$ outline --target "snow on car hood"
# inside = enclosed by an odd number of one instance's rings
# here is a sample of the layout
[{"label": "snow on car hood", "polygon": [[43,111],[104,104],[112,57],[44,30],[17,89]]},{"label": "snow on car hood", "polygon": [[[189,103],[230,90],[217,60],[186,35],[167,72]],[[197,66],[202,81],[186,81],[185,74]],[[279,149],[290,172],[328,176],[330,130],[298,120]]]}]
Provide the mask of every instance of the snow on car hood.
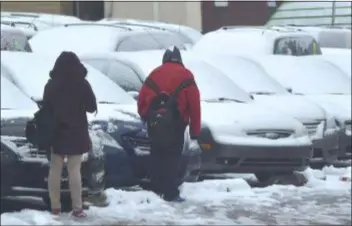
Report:
[{"label": "snow on car hood", "polygon": [[214,129],[221,125],[222,126],[226,126],[230,124],[231,126],[236,125],[242,129],[246,130],[267,129],[294,130],[297,126],[301,126],[301,123],[293,118],[271,109],[266,109],[257,104],[252,103],[248,104],[237,103],[233,102],[216,102],[214,103],[202,102],[201,106],[202,112],[202,121],[210,127],[214,127]]},{"label": "snow on car hood", "polygon": [[4,110],[1,110],[1,119],[4,120],[9,120],[19,118],[33,118],[36,111],[37,110],[31,109],[8,109]]},{"label": "snow on car hood", "polygon": [[[304,128],[303,124],[293,118],[271,109],[267,110],[259,105],[254,103],[246,104],[231,102],[220,102],[214,103],[202,102],[201,106],[202,112],[202,123],[209,127],[215,140],[225,143],[237,144],[264,145],[293,145],[306,144],[311,142],[305,134],[306,129]],[[292,137],[275,140],[271,140],[263,138],[249,137],[246,134],[247,131],[255,131],[257,130],[272,131],[272,132],[280,130],[292,131],[299,136],[301,135],[304,138],[300,139],[292,138]]]},{"label": "snow on car hood", "polygon": [[88,114],[88,119],[89,121],[100,120],[104,120],[106,121],[113,120],[134,121],[132,122],[139,121],[140,121],[140,117],[139,117],[136,104],[98,104],[98,113],[96,114]]},{"label": "snow on car hood", "polygon": [[303,96],[323,107],[330,116],[334,116],[338,119],[342,121],[349,120],[351,119],[351,95],[307,95]]},{"label": "snow on car hood", "polygon": [[278,110],[291,116],[304,123],[312,122],[312,121],[325,119],[326,115],[324,110],[315,103],[304,98],[304,97],[292,95],[254,95],[255,99],[258,103],[271,108]]}]

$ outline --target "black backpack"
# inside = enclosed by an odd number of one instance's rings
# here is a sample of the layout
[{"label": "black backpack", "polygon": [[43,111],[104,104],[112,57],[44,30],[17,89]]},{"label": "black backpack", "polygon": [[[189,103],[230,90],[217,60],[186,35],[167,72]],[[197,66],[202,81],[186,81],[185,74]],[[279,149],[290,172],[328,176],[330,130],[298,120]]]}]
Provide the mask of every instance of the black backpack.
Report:
[{"label": "black backpack", "polygon": [[26,139],[40,150],[49,150],[53,143],[56,133],[56,124],[52,108],[48,105],[41,105],[38,111],[34,114],[34,118],[28,121],[26,125],[25,132]]},{"label": "black backpack", "polygon": [[186,80],[181,83],[173,92],[169,94],[162,92],[155,82],[148,78],[144,83],[153,90],[157,95],[152,101],[148,112],[147,119],[147,123],[148,135],[152,142],[155,142],[162,146],[166,147],[172,144],[176,141],[175,139],[178,135],[181,121],[182,119],[178,110],[177,97],[178,93],[183,89],[195,83],[193,79]]}]

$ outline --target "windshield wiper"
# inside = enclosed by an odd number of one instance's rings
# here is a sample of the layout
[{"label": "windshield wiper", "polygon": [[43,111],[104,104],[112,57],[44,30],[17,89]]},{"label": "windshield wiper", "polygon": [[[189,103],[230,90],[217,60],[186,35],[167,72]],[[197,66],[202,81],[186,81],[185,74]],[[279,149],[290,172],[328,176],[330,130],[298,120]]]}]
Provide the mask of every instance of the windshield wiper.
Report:
[{"label": "windshield wiper", "polygon": [[259,95],[274,95],[275,93],[274,92],[262,91],[259,91],[255,92],[250,92],[250,94]]},{"label": "windshield wiper", "polygon": [[209,102],[218,102],[227,101],[231,101],[239,103],[245,103],[245,101],[243,101],[236,99],[223,97],[219,97],[219,98],[208,99],[204,101]]},{"label": "windshield wiper", "polygon": [[97,103],[102,104],[119,104],[119,103],[107,101],[100,101]]}]

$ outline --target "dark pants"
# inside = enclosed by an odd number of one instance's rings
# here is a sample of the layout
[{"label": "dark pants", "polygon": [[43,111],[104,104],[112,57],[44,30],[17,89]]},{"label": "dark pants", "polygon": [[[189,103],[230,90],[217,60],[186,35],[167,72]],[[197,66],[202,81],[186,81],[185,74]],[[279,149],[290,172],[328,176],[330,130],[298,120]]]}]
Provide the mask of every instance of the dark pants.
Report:
[{"label": "dark pants", "polygon": [[183,146],[184,142],[184,129],[182,129],[179,134],[175,142],[167,147],[163,147],[154,142],[151,143],[151,182],[152,190],[157,194],[162,196],[167,201],[171,201],[179,196],[178,181],[179,168],[182,155]]}]

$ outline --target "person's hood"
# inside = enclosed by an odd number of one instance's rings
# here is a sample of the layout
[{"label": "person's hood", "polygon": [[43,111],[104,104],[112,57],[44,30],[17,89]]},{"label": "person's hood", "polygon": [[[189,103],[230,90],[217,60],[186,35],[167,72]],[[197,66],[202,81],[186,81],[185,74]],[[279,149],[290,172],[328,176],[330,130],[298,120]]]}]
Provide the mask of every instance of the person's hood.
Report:
[{"label": "person's hood", "polygon": [[85,78],[87,74],[87,70],[81,62],[75,53],[63,51],[56,60],[53,68],[50,72],[49,74],[51,79],[57,80],[56,79],[60,80],[64,78],[65,80],[70,79],[76,79],[76,78],[80,79]]},{"label": "person's hood", "polygon": [[177,47],[173,46],[169,48],[165,51],[165,52],[163,56],[162,63],[177,63],[183,65],[183,63],[180,51]]}]

